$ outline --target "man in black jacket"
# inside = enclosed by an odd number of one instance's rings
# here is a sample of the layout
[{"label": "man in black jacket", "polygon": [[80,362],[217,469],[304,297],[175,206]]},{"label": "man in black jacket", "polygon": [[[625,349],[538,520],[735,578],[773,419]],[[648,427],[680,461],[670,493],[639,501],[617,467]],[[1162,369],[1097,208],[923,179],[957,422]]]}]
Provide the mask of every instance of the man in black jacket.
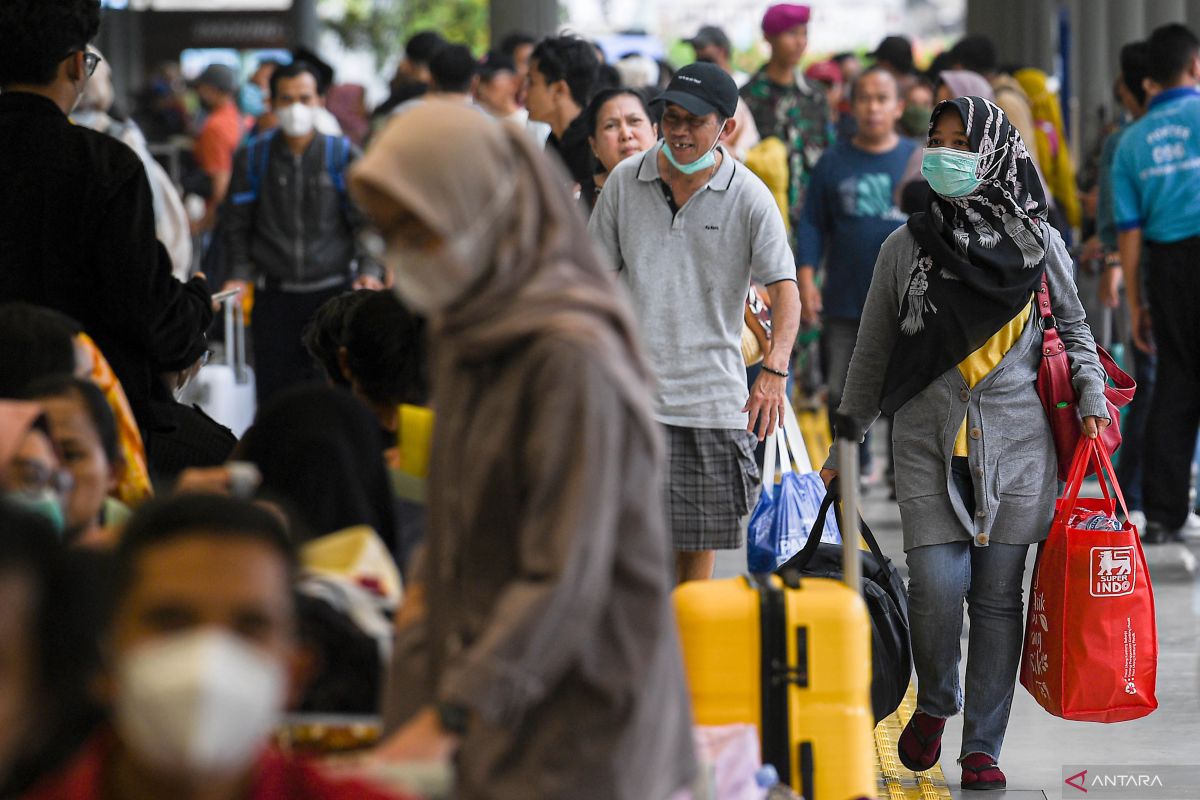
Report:
[{"label": "man in black jacket", "polygon": [[358,154],[345,137],[324,135],[315,130],[316,110],[322,103],[316,69],[303,61],[277,69],[271,79],[271,103],[281,126],[253,139],[236,159],[226,219],[232,279],[225,288],[257,286],[253,311],[253,342],[258,406],[282,388],[321,377],[301,341],[302,330],[324,302],[351,287],[382,289],[383,269],[367,255],[357,235],[367,222],[350,202],[345,189],[345,173]]},{"label": "man in black jacket", "polygon": [[121,382],[143,433],[152,434],[166,425],[152,411],[152,400],[171,400],[160,373],[184,370],[198,361],[205,351],[204,332],[212,318],[211,295],[202,277],[182,284],[172,276],[168,254],[156,239],[151,188],[138,156],[120,141],[69,122],[66,114],[75,106],[99,58],[86,48],[99,30],[100,0],[3,0],[0,9],[0,301],[21,300],[53,308],[78,320],[104,353]]},{"label": "man in black jacket", "polygon": [[552,132],[546,143],[546,150],[559,156],[575,183],[583,185],[594,176],[596,164],[588,138],[591,133],[587,128],[583,110],[589,102],[599,75],[599,64],[594,47],[584,40],[572,36],[546,37],[533,50],[527,82],[527,104],[529,119],[550,125]]}]

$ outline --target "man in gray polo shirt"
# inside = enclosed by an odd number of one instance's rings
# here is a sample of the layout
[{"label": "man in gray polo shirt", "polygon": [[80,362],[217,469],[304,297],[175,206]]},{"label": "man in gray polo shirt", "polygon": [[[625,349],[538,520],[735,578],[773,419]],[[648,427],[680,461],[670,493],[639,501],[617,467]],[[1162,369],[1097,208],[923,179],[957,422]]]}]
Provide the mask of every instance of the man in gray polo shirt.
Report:
[{"label": "man in gray polo shirt", "polygon": [[[667,499],[680,581],[711,578],[716,550],[741,547],[742,525],[759,479],[754,446],[780,424],[786,399],[786,380],[800,312],[795,265],[780,211],[768,189],[718,143],[736,131],[737,88],[732,78],[714,64],[698,63],[682,68],[656,102],[665,104],[661,127],[665,141],[619,165],[609,176],[588,226],[593,237],[619,272],[639,319],[643,344],[656,379],[656,417],[664,426],[668,446]],[[774,336],[761,373],[748,395],[740,347],[744,303],[752,277],[769,288]]]}]

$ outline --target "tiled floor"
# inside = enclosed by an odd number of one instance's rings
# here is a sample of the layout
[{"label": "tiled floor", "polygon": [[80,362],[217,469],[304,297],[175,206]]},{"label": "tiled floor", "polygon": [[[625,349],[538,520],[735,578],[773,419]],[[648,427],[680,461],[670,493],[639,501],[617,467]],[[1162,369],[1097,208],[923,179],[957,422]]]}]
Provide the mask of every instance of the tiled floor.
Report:
[{"label": "tiled floor", "polygon": [[[1017,686],[1001,763],[1011,787],[1007,793],[985,793],[986,800],[1047,798],[1053,800],[1063,798],[1063,765],[1200,765],[1200,584],[1196,568],[1200,540],[1192,539],[1184,545],[1161,545],[1147,548],[1147,558],[1155,588],[1160,653],[1157,690],[1160,709],[1140,720],[1112,725],[1063,721],[1046,713],[1021,686]],[[898,510],[882,489],[874,489],[865,495],[865,515],[879,539],[882,547],[904,575],[906,569],[902,551]],[[961,797],[955,758],[960,744],[961,720],[953,720],[947,727],[942,765],[954,797]],[[717,576],[724,577],[745,572],[745,557],[742,551],[728,551],[718,556]]]}]

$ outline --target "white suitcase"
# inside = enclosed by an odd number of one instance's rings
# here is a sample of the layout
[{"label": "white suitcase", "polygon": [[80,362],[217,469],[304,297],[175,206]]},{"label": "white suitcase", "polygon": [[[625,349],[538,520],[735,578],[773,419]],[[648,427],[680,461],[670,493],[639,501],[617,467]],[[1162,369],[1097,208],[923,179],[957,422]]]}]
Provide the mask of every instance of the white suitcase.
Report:
[{"label": "white suitcase", "polygon": [[240,439],[253,422],[256,411],[256,393],[254,372],[246,363],[246,345],[243,313],[239,293],[223,299],[225,336],[224,355],[221,363],[210,363],[201,368],[198,374],[185,389],[180,401],[187,404],[196,404],[209,416],[229,429]]}]

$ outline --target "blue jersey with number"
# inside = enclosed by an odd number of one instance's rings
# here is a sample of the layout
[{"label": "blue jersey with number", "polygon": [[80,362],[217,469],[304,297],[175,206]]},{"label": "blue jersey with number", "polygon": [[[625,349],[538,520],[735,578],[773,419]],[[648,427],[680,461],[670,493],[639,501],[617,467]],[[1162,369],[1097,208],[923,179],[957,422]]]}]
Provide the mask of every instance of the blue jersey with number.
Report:
[{"label": "blue jersey with number", "polygon": [[1118,231],[1141,229],[1145,239],[1152,242],[1169,243],[1200,235],[1200,92],[1193,88],[1178,88],[1163,92],[1154,98],[1146,115],[1128,127],[1118,145],[1112,172],[1114,215]]}]

